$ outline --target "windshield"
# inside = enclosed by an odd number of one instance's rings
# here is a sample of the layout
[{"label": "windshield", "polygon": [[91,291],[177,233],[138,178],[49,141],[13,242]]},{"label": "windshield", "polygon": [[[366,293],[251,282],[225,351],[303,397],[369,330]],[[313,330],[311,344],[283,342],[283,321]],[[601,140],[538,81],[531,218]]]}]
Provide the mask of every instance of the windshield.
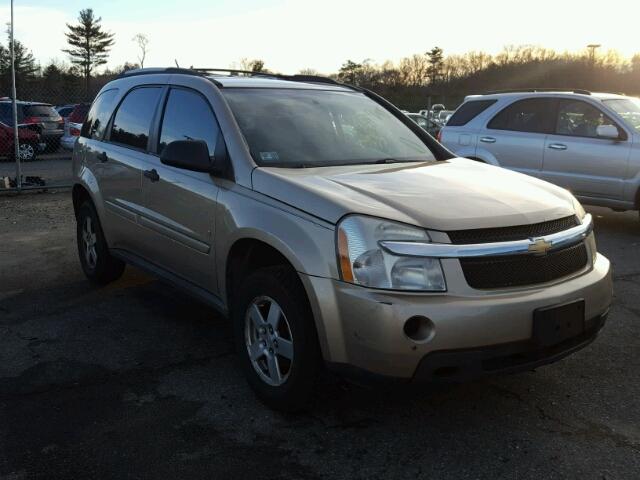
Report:
[{"label": "windshield", "polygon": [[636,98],[626,98],[622,99],[617,99],[605,100],[602,102],[622,117],[626,122],[629,125],[638,131],[640,131],[640,99]]},{"label": "windshield", "polygon": [[360,93],[320,90],[282,89],[225,88],[223,92],[232,110],[250,148],[252,157],[258,165],[295,168],[370,163],[387,163],[409,161],[432,161],[435,157],[421,139],[399,120],[377,103]]}]

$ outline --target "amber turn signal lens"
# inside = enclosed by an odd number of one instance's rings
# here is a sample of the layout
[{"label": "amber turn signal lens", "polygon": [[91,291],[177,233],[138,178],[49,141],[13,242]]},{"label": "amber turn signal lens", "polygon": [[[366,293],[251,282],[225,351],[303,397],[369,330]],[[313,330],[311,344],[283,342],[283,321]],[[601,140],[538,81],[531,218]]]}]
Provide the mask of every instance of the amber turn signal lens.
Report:
[{"label": "amber turn signal lens", "polygon": [[338,251],[341,274],[343,280],[349,282],[354,282],[354,277],[350,259],[349,256],[348,241],[346,233],[342,229],[338,229]]}]

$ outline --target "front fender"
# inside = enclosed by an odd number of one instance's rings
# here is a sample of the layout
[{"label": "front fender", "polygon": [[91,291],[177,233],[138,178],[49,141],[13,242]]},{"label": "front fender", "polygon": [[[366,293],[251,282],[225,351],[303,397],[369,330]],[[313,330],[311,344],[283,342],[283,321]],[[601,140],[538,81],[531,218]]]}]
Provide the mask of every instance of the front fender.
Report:
[{"label": "front fender", "polygon": [[272,247],[282,254],[298,272],[313,276],[337,278],[337,265],[335,253],[335,229],[333,225],[298,210],[240,186],[236,185],[229,189],[221,189],[218,199],[218,211],[216,215],[215,242],[217,276],[222,298],[226,298],[226,272],[228,256],[233,245],[239,240],[248,239],[258,240]]}]

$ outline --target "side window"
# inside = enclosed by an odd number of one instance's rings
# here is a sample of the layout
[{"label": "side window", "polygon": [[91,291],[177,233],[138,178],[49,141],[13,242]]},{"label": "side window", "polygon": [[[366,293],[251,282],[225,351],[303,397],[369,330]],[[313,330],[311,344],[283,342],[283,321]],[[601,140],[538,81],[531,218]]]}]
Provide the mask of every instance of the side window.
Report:
[{"label": "side window", "polygon": [[128,93],[118,108],[115,115],[110,135],[110,141],[116,143],[138,149],[146,150],[148,141],[149,132],[153,118],[162,89],[159,87],[144,87],[134,89]]},{"label": "side window", "polygon": [[564,99],[559,102],[557,121],[555,129],[555,133],[559,135],[566,135],[582,137],[597,138],[597,127],[603,125],[614,125],[616,124],[599,109],[585,101]]},{"label": "side window", "polygon": [[183,89],[175,88],[170,91],[164,112],[159,142],[158,154],[161,154],[166,145],[177,140],[204,140],[207,144],[210,155],[214,155],[217,140],[219,133],[219,128],[211,108],[205,98],[196,92]]},{"label": "side window", "polygon": [[111,89],[103,92],[96,98],[92,105],[81,130],[81,136],[98,140],[102,138],[105,128],[113,109],[113,105],[119,89]]},{"label": "side window", "polygon": [[464,126],[473,119],[492,105],[498,101],[496,100],[473,100],[465,103],[456,110],[447,123],[447,126]]},{"label": "side window", "polygon": [[554,109],[554,99],[548,98],[534,98],[517,101],[499,112],[489,123],[487,127],[491,129],[515,131],[535,133],[547,133],[551,131],[552,118]]}]

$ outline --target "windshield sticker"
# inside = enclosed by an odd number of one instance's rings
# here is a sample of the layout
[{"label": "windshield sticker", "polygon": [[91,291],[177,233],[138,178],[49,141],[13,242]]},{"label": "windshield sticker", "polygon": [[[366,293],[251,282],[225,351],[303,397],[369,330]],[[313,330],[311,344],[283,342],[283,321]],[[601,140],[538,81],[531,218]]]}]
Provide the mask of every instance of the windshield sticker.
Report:
[{"label": "windshield sticker", "polygon": [[275,162],[279,161],[279,156],[277,152],[260,152],[260,157],[262,161],[269,162]]}]

